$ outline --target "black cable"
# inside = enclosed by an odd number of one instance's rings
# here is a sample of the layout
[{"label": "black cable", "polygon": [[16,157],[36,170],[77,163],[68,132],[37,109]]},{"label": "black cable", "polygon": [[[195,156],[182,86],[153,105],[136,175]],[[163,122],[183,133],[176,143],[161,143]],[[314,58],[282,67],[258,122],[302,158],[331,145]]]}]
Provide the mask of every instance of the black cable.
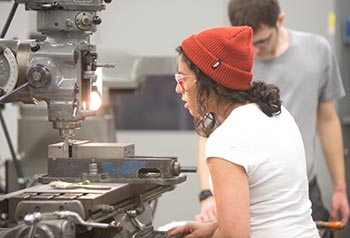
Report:
[{"label": "black cable", "polygon": [[[2,110],[4,107],[3,103],[0,106],[0,118],[2,127],[10,150],[17,175],[17,182],[19,185],[21,189],[25,188],[25,181],[22,168],[16,156],[12,143],[11,139],[9,135],[5,121],[3,117]],[[14,2],[14,3],[4,26],[1,33],[0,38],[4,38],[5,37],[10,25],[12,21],[18,6],[18,2]]]},{"label": "black cable", "polygon": [[18,4],[19,3],[15,2],[14,3],[11,10],[9,15],[4,26],[0,36],[0,38],[4,38],[7,32],[12,21],[18,6]]}]

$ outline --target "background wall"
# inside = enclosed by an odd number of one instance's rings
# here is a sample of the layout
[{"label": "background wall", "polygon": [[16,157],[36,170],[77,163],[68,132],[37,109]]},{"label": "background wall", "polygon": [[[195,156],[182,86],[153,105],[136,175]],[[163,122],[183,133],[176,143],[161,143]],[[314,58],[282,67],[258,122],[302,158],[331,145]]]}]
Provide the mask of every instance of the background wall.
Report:
[{"label": "background wall", "polygon": [[104,47],[107,46],[122,49],[129,52],[135,52],[139,54],[162,55],[175,55],[175,49],[180,43],[182,39],[203,29],[226,24],[227,23],[226,4],[226,0],[161,0],[148,0],[144,1],[136,0],[117,0],[112,2],[102,14],[103,19],[102,28],[97,34],[97,44],[101,43]]}]

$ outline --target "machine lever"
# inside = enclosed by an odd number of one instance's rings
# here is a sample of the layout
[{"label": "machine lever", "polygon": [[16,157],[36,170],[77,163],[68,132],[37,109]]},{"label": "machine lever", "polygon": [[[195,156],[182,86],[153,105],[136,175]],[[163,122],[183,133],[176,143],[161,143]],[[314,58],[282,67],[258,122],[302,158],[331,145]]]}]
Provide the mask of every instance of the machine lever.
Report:
[{"label": "machine lever", "polygon": [[27,82],[25,83],[9,93],[4,95],[0,97],[0,103],[4,101],[5,98],[6,100],[6,98],[19,92],[26,88],[29,84],[29,82]]},{"label": "machine lever", "polygon": [[135,226],[141,231],[144,231],[146,227],[147,226],[140,221],[140,220],[135,217],[131,217],[130,219]]},{"label": "machine lever", "polygon": [[196,173],[197,171],[197,167],[195,166],[181,166],[180,170],[182,171],[180,172],[187,173]]},{"label": "machine lever", "polygon": [[70,218],[74,218],[74,222],[77,224],[88,227],[97,228],[101,228],[106,229],[111,228],[116,229],[119,233],[122,229],[122,225],[121,227],[120,223],[112,222],[108,224],[104,223],[88,222],[84,221],[80,216],[80,215],[74,212],[68,211],[58,211],[53,213],[61,219]]},{"label": "machine lever", "polygon": [[97,67],[108,68],[113,68],[116,66],[113,64],[97,64]]},{"label": "machine lever", "polygon": [[37,228],[37,223],[41,221],[42,217],[41,213],[37,212],[36,212],[32,214],[28,214],[24,217],[24,221],[26,225],[30,225],[31,227],[29,232],[27,238],[33,238],[37,237],[35,236]]},{"label": "machine lever", "polygon": [[174,164],[174,173],[175,175],[179,175],[181,173],[196,173],[197,171],[197,167],[195,166],[181,166],[180,163],[176,162]]}]

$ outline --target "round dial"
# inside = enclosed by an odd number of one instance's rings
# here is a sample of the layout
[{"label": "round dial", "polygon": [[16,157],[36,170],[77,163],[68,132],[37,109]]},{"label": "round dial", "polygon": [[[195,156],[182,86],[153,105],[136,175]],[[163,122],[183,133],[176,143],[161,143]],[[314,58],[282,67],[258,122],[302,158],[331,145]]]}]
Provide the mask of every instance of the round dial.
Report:
[{"label": "round dial", "polygon": [[18,65],[15,57],[11,50],[8,48],[0,48],[0,93],[5,94],[13,90],[14,89],[17,82],[18,74]]}]

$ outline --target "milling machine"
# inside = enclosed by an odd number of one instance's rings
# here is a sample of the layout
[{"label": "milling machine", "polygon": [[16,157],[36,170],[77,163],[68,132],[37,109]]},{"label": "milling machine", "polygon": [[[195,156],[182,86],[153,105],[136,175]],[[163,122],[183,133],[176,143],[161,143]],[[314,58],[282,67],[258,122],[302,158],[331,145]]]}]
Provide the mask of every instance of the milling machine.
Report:
[{"label": "milling machine", "polygon": [[[103,0],[78,1],[74,0],[16,0],[16,3],[25,4],[25,9],[37,11],[37,31],[43,33],[46,37],[45,41],[26,40],[10,40],[0,39],[0,103],[19,102],[35,104],[40,101],[46,101],[48,110],[48,119],[63,138],[62,142],[49,145],[48,164],[47,174],[39,178],[39,184],[0,197],[0,237],[76,238],[80,237],[147,238],[166,238],[165,232],[155,231],[152,225],[153,208],[152,203],[163,193],[174,189],[176,185],[185,181],[186,177],[182,172],[195,172],[197,168],[181,166],[176,157],[163,157],[135,156],[134,144],[112,143],[92,143],[88,141],[79,141],[74,139],[75,130],[79,129],[82,121],[88,116],[95,115],[96,108],[93,104],[102,98],[98,90],[96,72],[98,67],[111,67],[111,65],[98,65],[97,60],[96,46],[90,43],[90,36],[101,22],[98,12],[106,9]],[[58,182],[63,184],[78,185],[75,187],[69,186],[53,187],[52,182]],[[89,185],[82,184],[83,181],[89,181]]]}]

